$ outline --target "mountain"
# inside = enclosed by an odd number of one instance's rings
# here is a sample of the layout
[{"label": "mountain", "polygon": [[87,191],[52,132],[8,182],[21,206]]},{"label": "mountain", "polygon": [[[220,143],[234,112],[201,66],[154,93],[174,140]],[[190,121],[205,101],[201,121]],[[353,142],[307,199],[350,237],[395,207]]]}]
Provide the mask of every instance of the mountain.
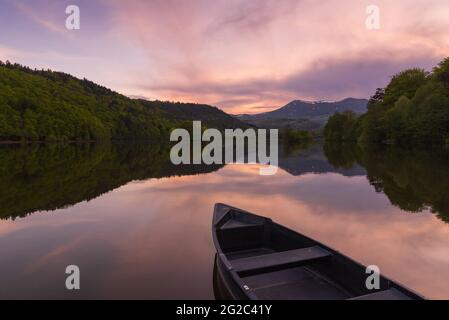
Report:
[{"label": "mountain", "polygon": [[172,129],[187,126],[187,121],[202,120],[207,127],[232,128],[249,126],[213,107],[205,105],[187,104],[132,99],[85,79],[81,80],[65,73],[32,69],[16,64],[0,62],[0,141],[56,141],[123,140],[155,139],[166,138]]},{"label": "mountain", "polygon": [[313,130],[321,129],[325,124],[328,118],[338,112],[348,111],[352,111],[358,114],[364,114],[367,110],[368,100],[362,99],[349,98],[335,102],[327,102],[321,101],[311,102],[299,100],[293,101],[283,107],[273,111],[259,114],[251,115],[246,114],[237,116],[237,119],[261,127],[281,127],[288,126],[300,129]]},{"label": "mountain", "polygon": [[341,101],[333,102],[325,102],[321,101],[313,102],[298,100],[293,101],[283,107],[273,111],[254,115],[243,115],[238,118],[243,119],[252,118],[259,119],[298,119],[325,116],[331,116],[337,112],[348,111],[353,111],[357,113],[365,113],[367,110],[367,106],[368,100],[362,99],[347,98]]}]

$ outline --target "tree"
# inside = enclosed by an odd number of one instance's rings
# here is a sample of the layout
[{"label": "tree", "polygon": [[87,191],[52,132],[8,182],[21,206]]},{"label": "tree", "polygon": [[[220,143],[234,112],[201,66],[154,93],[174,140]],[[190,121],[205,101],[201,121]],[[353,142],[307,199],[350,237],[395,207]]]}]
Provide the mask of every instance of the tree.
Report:
[{"label": "tree", "polygon": [[433,73],[439,81],[445,84],[445,85],[449,85],[449,57],[439,63],[438,66],[433,69]]},{"label": "tree", "polygon": [[378,104],[383,102],[385,95],[385,89],[383,88],[377,88],[375,94],[369,98],[368,107],[374,106]]},{"label": "tree", "polygon": [[351,111],[347,111],[342,113],[337,113],[330,118],[327,123],[324,129],[324,135],[326,140],[341,141],[354,141],[357,139],[358,119],[357,115]]},{"label": "tree", "polygon": [[385,89],[385,95],[383,100],[383,104],[386,105],[393,106],[396,101],[402,96],[407,96],[410,100],[414,95],[418,88],[425,84],[427,79],[428,74],[425,70],[416,68],[404,71],[394,76],[389,84]]},{"label": "tree", "polygon": [[354,122],[350,118],[339,115],[330,118],[325,130],[326,139],[346,140],[354,137],[360,143],[389,143],[412,144],[429,142],[443,144],[449,136],[449,57],[435,67],[432,74],[417,68],[404,71],[394,76],[385,89],[378,88],[369,101],[368,112]]}]

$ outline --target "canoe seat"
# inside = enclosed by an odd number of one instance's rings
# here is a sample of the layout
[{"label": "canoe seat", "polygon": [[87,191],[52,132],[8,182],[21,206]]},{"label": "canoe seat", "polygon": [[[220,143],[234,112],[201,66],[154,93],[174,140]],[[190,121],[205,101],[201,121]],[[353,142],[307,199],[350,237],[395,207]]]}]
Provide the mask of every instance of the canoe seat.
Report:
[{"label": "canoe seat", "polygon": [[242,276],[253,275],[283,269],[295,266],[306,265],[331,256],[332,254],[326,250],[318,246],[269,254],[268,254],[245,258],[234,260],[231,262],[234,269],[237,272]]},{"label": "canoe seat", "polygon": [[392,288],[391,289],[380,291],[374,293],[361,296],[350,299],[351,300],[410,300],[412,299],[399,291],[399,290]]}]

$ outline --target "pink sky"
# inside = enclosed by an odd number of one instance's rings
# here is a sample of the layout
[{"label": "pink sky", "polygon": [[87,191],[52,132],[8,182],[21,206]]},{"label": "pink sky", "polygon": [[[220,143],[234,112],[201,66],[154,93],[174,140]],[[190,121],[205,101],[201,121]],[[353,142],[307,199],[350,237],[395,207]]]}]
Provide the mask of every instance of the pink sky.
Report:
[{"label": "pink sky", "polygon": [[[335,100],[347,97],[367,98],[379,87],[385,85],[393,74],[410,67],[430,68],[449,53],[449,2],[445,0],[405,0],[389,1],[331,0],[323,2],[308,0],[120,0],[73,1],[29,0],[0,0],[0,59],[23,63],[32,67],[46,67],[84,77],[128,95],[153,99],[185,101],[213,104],[231,113],[257,113],[279,107],[294,99]],[[71,31],[65,29],[65,6],[76,3],[81,9],[81,30]],[[381,29],[373,31],[365,27],[366,7],[371,4],[379,6],[381,13]]]}]

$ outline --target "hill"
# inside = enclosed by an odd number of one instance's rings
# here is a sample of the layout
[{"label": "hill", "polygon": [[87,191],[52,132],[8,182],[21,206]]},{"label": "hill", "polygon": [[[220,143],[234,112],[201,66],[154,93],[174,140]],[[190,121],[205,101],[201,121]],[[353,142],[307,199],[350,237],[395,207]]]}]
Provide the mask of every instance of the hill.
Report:
[{"label": "hill", "polygon": [[230,128],[247,127],[244,123],[211,106],[153,101],[136,100],[132,99],[85,79],[81,80],[68,74],[46,70],[35,70],[16,64],[0,62],[0,141],[58,141],[121,140],[158,139],[167,136],[172,129],[186,126],[186,121],[202,120],[207,127],[217,126]]},{"label": "hill", "polygon": [[173,121],[180,122],[191,121],[193,120],[202,122],[204,126],[221,130],[227,129],[240,128],[244,129],[250,127],[250,125],[239,120],[233,117],[219,109],[218,108],[203,104],[196,104],[176,103],[157,101],[151,101],[139,100],[143,105],[149,108],[154,108],[161,112],[163,116]]}]

